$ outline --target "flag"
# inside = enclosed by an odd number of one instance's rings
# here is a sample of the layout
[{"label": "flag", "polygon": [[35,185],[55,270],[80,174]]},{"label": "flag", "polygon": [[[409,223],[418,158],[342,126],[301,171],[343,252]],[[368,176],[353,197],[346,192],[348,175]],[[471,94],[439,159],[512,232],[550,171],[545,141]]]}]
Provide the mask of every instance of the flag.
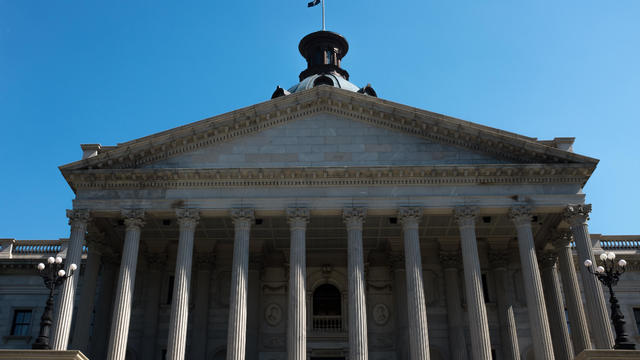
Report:
[{"label": "flag", "polygon": [[308,7],[312,7],[317,5],[320,4],[321,0],[314,0],[308,3]]}]

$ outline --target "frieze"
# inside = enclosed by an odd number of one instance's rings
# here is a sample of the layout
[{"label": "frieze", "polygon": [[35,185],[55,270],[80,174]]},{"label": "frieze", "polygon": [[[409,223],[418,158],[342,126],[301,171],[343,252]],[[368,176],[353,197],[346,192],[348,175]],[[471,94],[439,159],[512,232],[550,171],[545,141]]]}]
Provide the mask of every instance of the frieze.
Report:
[{"label": "frieze", "polygon": [[146,169],[124,170],[100,170],[78,171],[68,174],[67,180],[74,189],[117,189],[140,188],[200,188],[215,187],[332,186],[419,185],[527,184],[572,183],[581,184],[589,177],[591,170],[579,164],[571,166],[547,165],[519,165],[515,164],[502,166],[488,165],[461,166],[451,165],[425,166],[371,167],[335,167],[276,168],[208,169]]}]

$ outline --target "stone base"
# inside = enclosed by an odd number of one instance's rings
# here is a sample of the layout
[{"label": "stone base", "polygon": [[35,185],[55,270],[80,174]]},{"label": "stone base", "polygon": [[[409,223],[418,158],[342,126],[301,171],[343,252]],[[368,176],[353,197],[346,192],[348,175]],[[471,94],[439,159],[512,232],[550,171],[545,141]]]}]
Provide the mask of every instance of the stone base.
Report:
[{"label": "stone base", "polygon": [[83,353],[77,350],[62,351],[48,350],[10,350],[0,349],[0,360],[48,360],[52,359],[59,360],[89,360]]},{"label": "stone base", "polygon": [[579,354],[575,358],[575,360],[603,360],[626,359],[640,359],[640,350],[585,350]]}]

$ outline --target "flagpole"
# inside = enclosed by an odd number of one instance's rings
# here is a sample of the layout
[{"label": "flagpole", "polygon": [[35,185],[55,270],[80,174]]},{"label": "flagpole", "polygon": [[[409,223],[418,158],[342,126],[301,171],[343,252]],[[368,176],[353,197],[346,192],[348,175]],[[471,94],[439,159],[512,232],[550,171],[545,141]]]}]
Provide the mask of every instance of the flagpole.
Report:
[{"label": "flagpole", "polygon": [[325,7],[324,0],[321,0],[322,4],[322,30],[324,31],[326,30],[325,23]]}]

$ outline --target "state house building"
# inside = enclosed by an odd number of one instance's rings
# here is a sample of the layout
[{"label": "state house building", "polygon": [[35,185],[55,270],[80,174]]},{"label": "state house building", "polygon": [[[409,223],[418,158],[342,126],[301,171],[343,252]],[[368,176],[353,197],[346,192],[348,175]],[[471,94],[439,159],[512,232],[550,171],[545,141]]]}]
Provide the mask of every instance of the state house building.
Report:
[{"label": "state house building", "polygon": [[57,296],[52,343],[54,349],[80,349],[92,359],[219,359],[282,360],[571,359],[585,349],[609,349],[614,341],[602,285],[581,263],[610,248],[627,258],[629,270],[617,288],[631,341],[638,342],[640,241],[635,237],[590,236],[588,229],[589,205],[582,190],[599,161],[572,151],[573,138],[540,140],[379,99],[372,86],[356,87],[340,64],[349,43],[337,33],[321,31],[304,36],[298,47],[308,65],[292,88],[277,88],[268,101],[114,146],[82,145],[82,159],[59,168],[76,196],[69,214],[70,239],[58,241],[2,241],[0,287],[0,348],[29,348],[37,333],[47,293],[34,265],[52,254],[61,253],[68,263],[83,263],[75,275],[62,285]]}]

